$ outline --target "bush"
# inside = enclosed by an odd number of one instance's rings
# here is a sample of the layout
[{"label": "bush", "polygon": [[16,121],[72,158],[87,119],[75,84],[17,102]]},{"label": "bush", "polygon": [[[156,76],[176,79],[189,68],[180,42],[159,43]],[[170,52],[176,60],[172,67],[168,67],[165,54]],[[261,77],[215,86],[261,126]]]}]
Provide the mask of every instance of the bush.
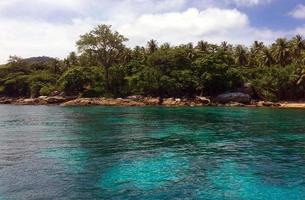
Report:
[{"label": "bush", "polygon": [[[94,88],[103,87],[104,83],[103,79],[104,75],[102,70],[98,67],[91,67],[93,68],[85,67],[86,68],[80,67],[74,67],[65,72],[61,78],[59,79],[59,83],[61,90],[65,92],[68,95],[76,95],[86,93]],[[99,89],[100,92],[103,89]]]},{"label": "bush", "polygon": [[55,89],[55,87],[51,85],[46,85],[42,87],[39,92],[40,94],[40,96],[50,96],[51,94]]}]

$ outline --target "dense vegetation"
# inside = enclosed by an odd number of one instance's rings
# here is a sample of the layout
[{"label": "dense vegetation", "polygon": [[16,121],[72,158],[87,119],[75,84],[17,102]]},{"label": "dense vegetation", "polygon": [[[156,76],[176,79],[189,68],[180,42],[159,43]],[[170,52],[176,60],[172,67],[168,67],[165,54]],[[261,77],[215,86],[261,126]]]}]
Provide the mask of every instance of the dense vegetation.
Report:
[{"label": "dense vegetation", "polygon": [[255,41],[251,47],[247,47],[240,45],[234,46],[225,42],[220,45],[210,44],[201,40],[195,45],[191,43],[177,46],[172,46],[167,43],[159,45],[155,40],[148,41],[146,48],[138,46],[133,49],[127,48],[124,44],[128,39],[112,30],[110,26],[100,25],[90,32],[81,36],[77,44],[79,54],[72,52],[66,59],[61,60],[45,57],[41,57],[26,59],[11,56],[7,65],[0,66],[0,95],[16,97],[36,97],[42,95],[49,95],[54,91],[63,92],[67,95],[74,95],[88,97],[104,96],[109,97],[122,97],[136,94],[149,96],[174,97],[191,97],[197,95],[213,96],[228,91],[233,91],[245,83],[251,83],[261,98],[273,100],[290,100],[303,99],[305,95],[305,40],[299,35],[289,40],[283,38],[277,39],[271,46],[266,46],[261,42]]}]

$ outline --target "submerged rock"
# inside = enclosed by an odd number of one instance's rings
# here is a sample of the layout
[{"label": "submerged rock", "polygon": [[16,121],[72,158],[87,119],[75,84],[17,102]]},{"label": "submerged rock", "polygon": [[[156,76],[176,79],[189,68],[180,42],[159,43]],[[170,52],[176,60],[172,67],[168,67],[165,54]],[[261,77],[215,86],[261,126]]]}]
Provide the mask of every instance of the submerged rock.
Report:
[{"label": "submerged rock", "polygon": [[230,93],[222,94],[217,96],[216,101],[222,104],[230,103],[231,102],[235,102],[245,104],[249,104],[251,103],[251,99],[250,95],[244,93],[238,92],[234,92],[236,93]]}]

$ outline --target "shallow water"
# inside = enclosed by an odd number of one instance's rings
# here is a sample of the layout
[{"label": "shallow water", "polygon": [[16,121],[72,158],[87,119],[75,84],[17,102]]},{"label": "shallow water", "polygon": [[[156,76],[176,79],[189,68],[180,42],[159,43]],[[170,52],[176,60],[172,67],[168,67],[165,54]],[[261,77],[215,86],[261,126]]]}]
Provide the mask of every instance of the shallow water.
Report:
[{"label": "shallow water", "polygon": [[250,108],[172,108],[150,107],[145,108],[97,107],[20,106],[2,106],[0,108],[0,200],[43,199],[163,199],[252,200],[286,200],[305,199],[305,110],[254,109]]}]

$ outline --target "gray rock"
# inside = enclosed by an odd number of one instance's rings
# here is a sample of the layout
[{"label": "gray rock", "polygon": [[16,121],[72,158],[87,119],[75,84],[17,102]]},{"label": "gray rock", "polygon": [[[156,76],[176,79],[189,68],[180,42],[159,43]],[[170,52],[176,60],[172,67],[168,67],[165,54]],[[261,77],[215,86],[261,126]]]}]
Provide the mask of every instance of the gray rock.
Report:
[{"label": "gray rock", "polygon": [[237,89],[237,93],[238,92],[250,95],[253,98],[257,98],[258,96],[258,95],[255,89],[251,83],[246,83],[244,84],[243,85],[243,86]]},{"label": "gray rock", "polygon": [[222,94],[217,96],[216,101],[222,104],[224,104],[232,102],[240,103],[245,104],[249,104],[251,103],[251,99],[250,95],[244,93],[238,92],[234,92],[236,93],[230,93]]}]

